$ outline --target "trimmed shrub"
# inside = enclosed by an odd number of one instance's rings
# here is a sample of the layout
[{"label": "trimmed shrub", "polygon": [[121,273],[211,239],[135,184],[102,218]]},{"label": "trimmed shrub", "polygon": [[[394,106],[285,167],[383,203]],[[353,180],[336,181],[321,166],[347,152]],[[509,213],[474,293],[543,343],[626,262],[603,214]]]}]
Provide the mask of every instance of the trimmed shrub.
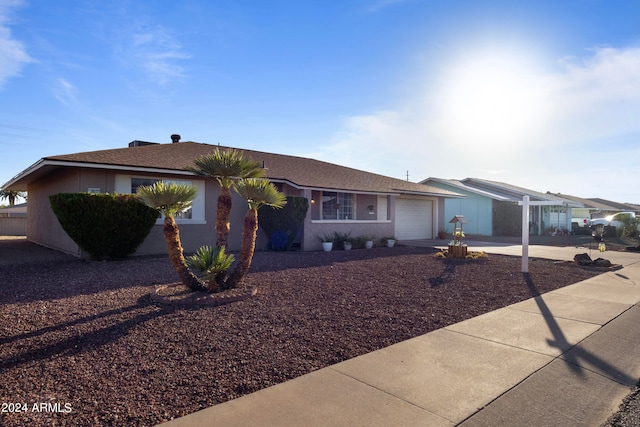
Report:
[{"label": "trimmed shrub", "polygon": [[120,194],[63,193],[50,196],[51,207],[63,229],[79,247],[90,255],[92,259],[105,260],[121,259],[131,254],[139,247],[148,235],[160,214],[158,211],[147,206],[134,195]]},{"label": "trimmed shrub", "polygon": [[309,205],[308,199],[303,197],[291,196],[287,196],[285,205],[280,209],[274,209],[266,207],[258,211],[259,226],[264,232],[269,239],[269,249],[274,250],[290,250],[294,242],[302,229]]}]

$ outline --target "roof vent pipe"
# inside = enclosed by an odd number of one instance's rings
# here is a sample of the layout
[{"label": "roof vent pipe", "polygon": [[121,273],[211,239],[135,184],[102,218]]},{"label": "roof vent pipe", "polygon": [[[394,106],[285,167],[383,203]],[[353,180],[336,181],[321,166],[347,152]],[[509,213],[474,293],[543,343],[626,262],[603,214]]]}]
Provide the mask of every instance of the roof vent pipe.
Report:
[{"label": "roof vent pipe", "polygon": [[178,134],[172,134],[170,138],[171,138],[173,144],[174,143],[179,143],[181,136]]}]

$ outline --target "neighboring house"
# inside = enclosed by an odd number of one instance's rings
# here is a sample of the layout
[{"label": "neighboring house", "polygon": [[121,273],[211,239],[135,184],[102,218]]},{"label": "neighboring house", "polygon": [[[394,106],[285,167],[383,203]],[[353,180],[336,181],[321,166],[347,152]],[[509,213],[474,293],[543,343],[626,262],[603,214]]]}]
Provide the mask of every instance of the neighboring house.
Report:
[{"label": "neighboring house", "polygon": [[26,223],[27,211],[27,202],[21,204],[17,204],[12,206],[0,207],[0,236],[25,236],[27,227]]},{"label": "neighboring house", "polygon": [[[203,245],[215,244],[215,218],[219,186],[215,181],[202,178],[185,170],[196,158],[210,153],[219,146],[176,140],[172,143],[162,144],[134,141],[126,148],[105,150],[47,157],[41,159],[5,185],[4,189],[29,191],[28,240],[82,257],[78,247],[63,231],[50,207],[49,196],[60,192],[133,193],[139,185],[147,185],[160,180],[191,183],[197,186],[199,191],[191,210],[177,219],[185,252],[193,252]],[[358,170],[312,159],[248,150],[240,150],[247,157],[259,162],[266,170],[266,175],[285,195],[305,197],[311,202],[300,241],[302,250],[313,250],[322,248],[318,236],[336,231],[343,233],[351,232],[352,236],[374,235],[378,238],[394,236],[401,240],[432,238],[445,220],[443,196],[457,197],[453,192]],[[247,203],[234,193],[229,250],[239,250],[243,218],[247,208]],[[137,251],[136,255],[155,254],[167,252],[160,221]],[[265,248],[267,239],[259,233],[258,248]]]},{"label": "neighboring house", "polygon": [[429,178],[421,181],[422,184],[465,195],[466,198],[446,199],[444,213],[446,218],[459,214],[464,215],[468,223],[464,227],[465,232],[471,235],[489,236],[510,235],[520,235],[522,226],[522,208],[517,205],[517,201],[522,201],[524,196],[529,196],[532,202],[539,201],[553,203],[547,206],[530,206],[530,233],[540,235],[550,231],[554,232],[558,229],[566,231],[571,230],[571,208],[582,207],[582,204],[557,196],[538,192],[504,183],[474,178],[468,178],[461,180],[434,178]]},{"label": "neighboring house", "polygon": [[621,203],[599,198],[589,198],[588,200],[592,203],[602,207],[600,209],[592,213],[592,218],[601,218],[619,212],[631,212],[640,213],[640,206],[634,204],[628,203]]},{"label": "neighboring house", "polygon": [[590,219],[601,218],[619,212],[640,212],[639,206],[630,204],[623,204],[602,199],[596,198],[584,198],[558,193],[552,193],[553,195],[567,199],[583,205],[583,207],[572,209],[572,215],[574,219],[586,218]]}]

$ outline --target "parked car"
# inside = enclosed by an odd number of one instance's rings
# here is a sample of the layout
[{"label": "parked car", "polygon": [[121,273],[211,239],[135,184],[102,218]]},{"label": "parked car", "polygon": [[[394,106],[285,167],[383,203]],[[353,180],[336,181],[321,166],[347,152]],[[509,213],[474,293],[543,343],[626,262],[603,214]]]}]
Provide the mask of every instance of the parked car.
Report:
[{"label": "parked car", "polygon": [[[591,219],[591,226],[595,226],[600,225],[607,226],[622,227],[624,224],[623,220],[627,218],[631,218],[632,220],[636,220],[636,214],[633,212],[618,212],[618,213],[602,218],[597,218]],[[638,225],[638,230],[640,230],[640,222]]]},{"label": "parked car", "polygon": [[575,217],[577,218],[572,218],[572,226],[573,228],[575,223],[575,227],[583,228],[584,227],[589,227],[591,224],[591,220],[590,218],[582,217]]}]

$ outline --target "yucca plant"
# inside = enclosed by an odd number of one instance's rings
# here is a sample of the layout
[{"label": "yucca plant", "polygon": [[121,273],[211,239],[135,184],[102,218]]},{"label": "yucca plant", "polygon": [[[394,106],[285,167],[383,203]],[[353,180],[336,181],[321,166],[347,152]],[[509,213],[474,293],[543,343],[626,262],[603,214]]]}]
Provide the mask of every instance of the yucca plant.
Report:
[{"label": "yucca plant", "polygon": [[212,292],[218,292],[224,289],[225,274],[231,266],[235,260],[235,255],[226,253],[225,246],[220,247],[204,246],[198,249],[196,253],[186,258],[187,265],[192,269],[206,275],[209,283],[209,290]]},{"label": "yucca plant", "polygon": [[228,280],[228,287],[233,288],[238,287],[242,282],[251,264],[255,248],[258,226],[258,209],[264,206],[270,206],[276,208],[282,208],[286,203],[286,197],[269,181],[262,179],[249,178],[237,182],[235,188],[238,193],[248,202],[248,210],[244,218],[240,258],[238,263]]},{"label": "yucca plant", "polygon": [[207,290],[206,285],[191,271],[186,263],[183,253],[183,248],[181,243],[179,230],[175,220],[174,215],[191,207],[197,193],[197,187],[190,184],[167,183],[160,181],[150,186],[142,186],[138,188],[137,194],[144,203],[151,207],[160,211],[164,216],[164,236],[167,244],[170,261],[172,265],[180,277],[183,284],[191,289],[195,291]]},{"label": "yucca plant", "polygon": [[217,201],[216,223],[215,226],[217,246],[227,246],[227,238],[230,228],[230,224],[229,220],[232,207],[231,189],[238,180],[249,178],[257,178],[265,176],[265,171],[258,162],[245,158],[242,152],[234,149],[221,150],[217,147],[212,153],[195,159],[194,166],[189,166],[186,169],[200,176],[206,177],[217,181],[220,186],[220,192]]}]

